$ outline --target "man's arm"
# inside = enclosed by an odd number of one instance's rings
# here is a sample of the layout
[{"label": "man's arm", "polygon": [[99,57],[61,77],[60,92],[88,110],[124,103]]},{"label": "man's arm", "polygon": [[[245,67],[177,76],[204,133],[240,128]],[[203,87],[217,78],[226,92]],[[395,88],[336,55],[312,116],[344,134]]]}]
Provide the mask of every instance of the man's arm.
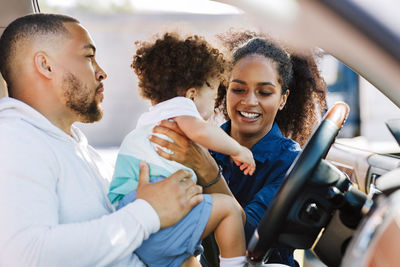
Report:
[{"label": "man's arm", "polygon": [[[132,254],[138,246],[161,226],[169,226],[181,219],[191,208],[201,200],[201,189],[188,179],[181,181],[187,176],[186,172],[177,173],[168,178],[162,183],[148,184],[148,172],[143,170],[140,178],[141,184],[138,189],[138,200],[111,214],[104,213],[87,220],[79,220],[75,222],[60,224],[59,211],[61,203],[57,190],[58,183],[56,161],[54,157],[43,155],[44,144],[37,142],[32,146],[32,140],[21,141],[16,132],[14,138],[6,137],[0,133],[0,146],[3,150],[0,154],[0,208],[2,215],[0,222],[0,266],[104,266],[111,265],[116,266],[123,261],[127,265],[132,262],[136,266],[141,264],[136,256]],[[171,213],[161,212],[167,206]],[[31,146],[29,150],[23,148],[26,146]],[[86,193],[93,196],[93,191]]]}]

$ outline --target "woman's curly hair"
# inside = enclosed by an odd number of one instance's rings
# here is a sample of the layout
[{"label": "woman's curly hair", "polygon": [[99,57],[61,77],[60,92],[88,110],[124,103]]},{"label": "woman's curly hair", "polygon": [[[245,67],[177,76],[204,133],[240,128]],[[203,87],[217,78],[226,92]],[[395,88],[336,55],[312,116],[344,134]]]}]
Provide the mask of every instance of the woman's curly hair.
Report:
[{"label": "woman's curly hair", "polygon": [[[321,76],[315,60],[315,56],[319,56],[319,52],[312,50],[300,53],[298,52],[289,53],[281,46],[265,35],[261,35],[250,31],[236,32],[232,31],[219,35],[218,37],[232,54],[232,66],[241,59],[249,55],[259,54],[273,60],[277,65],[277,69],[279,76],[279,82],[282,88],[282,94],[289,90],[291,91],[283,109],[278,111],[275,120],[278,124],[284,136],[291,138],[303,146],[309,138],[312,133],[314,126],[318,123],[318,119],[326,108],[326,95],[327,89],[326,84]],[[218,92],[217,105],[227,119],[226,102],[226,95],[227,85],[220,87]]]},{"label": "woman's curly hair", "polygon": [[138,77],[140,92],[143,97],[157,103],[179,96],[185,95],[186,90],[190,88],[200,88],[209,81],[208,79],[218,79],[223,80],[226,76],[229,65],[222,54],[218,49],[211,47],[209,43],[202,38],[196,35],[183,39],[175,33],[166,33],[154,42],[136,42],[138,49],[133,57],[133,61],[131,65]]}]

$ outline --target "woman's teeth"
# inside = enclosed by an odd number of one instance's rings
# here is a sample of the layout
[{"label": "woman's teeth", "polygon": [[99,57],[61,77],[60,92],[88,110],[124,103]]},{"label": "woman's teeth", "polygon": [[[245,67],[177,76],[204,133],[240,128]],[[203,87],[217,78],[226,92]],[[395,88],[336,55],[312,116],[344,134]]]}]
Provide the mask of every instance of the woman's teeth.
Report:
[{"label": "woman's teeth", "polygon": [[261,115],[258,113],[251,113],[247,112],[239,111],[240,114],[245,117],[248,118],[252,119],[255,118],[259,117]]}]

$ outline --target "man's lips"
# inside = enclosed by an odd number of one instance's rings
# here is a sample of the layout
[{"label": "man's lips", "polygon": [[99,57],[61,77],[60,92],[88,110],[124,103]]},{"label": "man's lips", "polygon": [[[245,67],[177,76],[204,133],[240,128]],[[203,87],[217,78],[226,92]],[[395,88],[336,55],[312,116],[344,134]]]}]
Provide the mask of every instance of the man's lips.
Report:
[{"label": "man's lips", "polygon": [[101,98],[100,100],[101,102],[104,98],[104,93],[103,95],[104,89],[103,84],[100,84],[96,89],[96,95],[100,97]]},{"label": "man's lips", "polygon": [[96,93],[103,93],[104,91],[104,86],[101,82],[98,87],[96,89]]}]

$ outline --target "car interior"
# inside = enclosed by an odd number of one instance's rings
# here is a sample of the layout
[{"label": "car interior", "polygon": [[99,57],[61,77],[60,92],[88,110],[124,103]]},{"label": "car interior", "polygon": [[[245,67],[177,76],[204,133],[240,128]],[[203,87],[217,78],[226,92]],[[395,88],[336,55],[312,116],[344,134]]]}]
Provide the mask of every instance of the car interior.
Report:
[{"label": "car interior", "polygon": [[[344,64],[361,77],[367,81],[393,105],[395,112],[390,120],[380,120],[379,129],[387,133],[391,142],[389,151],[367,149],[356,145],[357,136],[342,137],[340,131],[344,129],[353,108],[351,104],[345,102],[350,98],[345,96],[339,101],[331,105],[300,154],[287,172],[286,179],[267,211],[248,245],[247,256],[251,266],[269,266],[263,263],[268,257],[269,249],[275,247],[288,247],[302,251],[302,256],[296,259],[301,266],[398,266],[397,248],[400,243],[400,148],[400,115],[399,111],[400,101],[400,33],[396,27],[380,20],[376,14],[379,10],[376,5],[370,8],[366,2],[355,0],[330,1],[326,0],[297,0],[266,1],[248,0],[244,1],[226,0],[217,1],[241,9],[241,14],[249,17],[252,25],[259,30],[286,40],[290,46],[301,48],[318,47]],[[0,0],[0,33],[13,19],[26,14],[45,11],[41,10],[39,0]],[[359,101],[360,110],[367,110],[377,103]],[[383,1],[381,14],[387,11],[387,5],[400,6],[393,1]],[[5,82],[0,79],[0,97],[7,96]],[[360,131],[355,135],[362,135]]]}]

